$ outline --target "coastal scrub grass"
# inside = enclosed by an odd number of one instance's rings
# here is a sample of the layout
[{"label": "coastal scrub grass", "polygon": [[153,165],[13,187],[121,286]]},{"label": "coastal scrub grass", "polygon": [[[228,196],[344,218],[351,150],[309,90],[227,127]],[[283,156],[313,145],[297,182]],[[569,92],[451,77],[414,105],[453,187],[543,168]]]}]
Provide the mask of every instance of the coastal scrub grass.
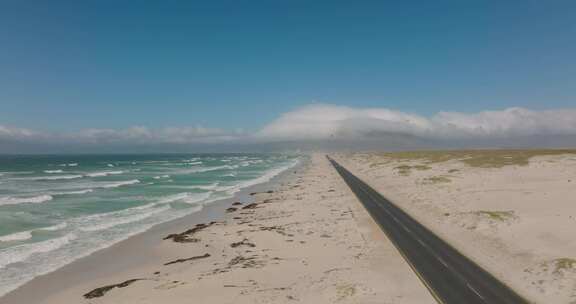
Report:
[{"label": "coastal scrub grass", "polygon": [[336,287],[337,297],[337,301],[341,301],[347,298],[354,296],[357,292],[357,287],[352,284],[343,284],[345,285],[340,285]]},{"label": "coastal scrub grass", "polygon": [[576,154],[576,149],[529,149],[525,150],[478,150],[442,151],[438,150],[422,151],[386,152],[377,154],[380,158],[378,163],[383,163],[382,157],[389,161],[416,161],[423,162],[425,165],[444,162],[452,160],[457,160],[471,167],[490,168],[499,168],[512,165],[523,166],[528,165],[531,158],[537,156],[559,155],[568,154]]},{"label": "coastal scrub grass", "polygon": [[495,211],[479,210],[481,211],[476,211],[473,213],[480,216],[484,216],[496,221],[502,221],[502,222],[516,218],[514,211]]},{"label": "coastal scrub grass", "polygon": [[567,270],[575,269],[576,267],[576,259],[570,258],[559,258],[554,260],[555,268],[554,272],[557,273]]},{"label": "coastal scrub grass", "polygon": [[422,183],[425,184],[435,184],[450,183],[451,181],[452,180],[445,176],[430,176],[432,177],[427,177],[422,180]]},{"label": "coastal scrub grass", "polygon": [[413,169],[416,170],[421,170],[419,171],[427,170],[431,169],[431,167],[424,165],[412,165],[414,166],[406,165],[402,165],[394,168],[394,169],[398,170],[398,174],[406,176],[409,175]]}]

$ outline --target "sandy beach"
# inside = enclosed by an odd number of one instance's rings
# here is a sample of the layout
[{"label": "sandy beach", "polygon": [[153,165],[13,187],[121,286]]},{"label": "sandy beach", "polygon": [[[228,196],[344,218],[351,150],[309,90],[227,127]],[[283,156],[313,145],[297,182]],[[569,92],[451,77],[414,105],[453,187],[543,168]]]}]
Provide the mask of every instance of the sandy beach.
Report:
[{"label": "sandy beach", "polygon": [[192,300],[196,303],[433,303],[432,298],[394,248],[385,237],[321,153],[315,155],[298,169],[260,188],[257,193],[236,202],[230,201],[196,215],[163,225],[34,280],[1,299],[1,303],[179,303]]},{"label": "sandy beach", "polygon": [[[179,303],[192,300],[199,303],[435,303],[427,290],[322,154],[316,153],[302,164],[270,182],[248,189],[236,198],[212,205],[201,212],[157,227],[30,282],[0,300],[4,304],[45,303]],[[576,296],[575,242],[572,235],[576,227],[576,209],[572,203],[575,196],[576,154],[554,153],[495,152],[486,156],[485,152],[450,152],[394,154],[373,153],[331,154],[337,160],[436,233],[533,303],[572,303]]]}]

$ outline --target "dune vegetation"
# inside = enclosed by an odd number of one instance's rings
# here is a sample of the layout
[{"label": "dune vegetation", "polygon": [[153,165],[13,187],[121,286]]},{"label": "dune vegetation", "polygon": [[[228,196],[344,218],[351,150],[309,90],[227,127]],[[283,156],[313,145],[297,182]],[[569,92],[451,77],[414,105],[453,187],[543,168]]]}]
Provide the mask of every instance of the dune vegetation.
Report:
[{"label": "dune vegetation", "polygon": [[426,165],[454,160],[459,161],[471,167],[490,168],[499,168],[512,165],[521,166],[527,166],[532,157],[553,155],[572,154],[576,155],[576,149],[530,149],[526,150],[477,150],[443,151],[438,150],[422,151],[389,152],[381,153],[376,153],[371,156],[381,158],[373,165],[382,164],[394,161],[418,161],[422,165],[414,166],[399,166],[395,169],[409,173],[410,169],[424,170],[429,169]]}]

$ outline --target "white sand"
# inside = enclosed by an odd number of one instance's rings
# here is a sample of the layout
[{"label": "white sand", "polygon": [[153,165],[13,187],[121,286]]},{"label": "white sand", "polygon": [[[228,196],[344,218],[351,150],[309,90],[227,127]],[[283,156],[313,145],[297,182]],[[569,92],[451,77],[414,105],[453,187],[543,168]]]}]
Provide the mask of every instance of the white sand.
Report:
[{"label": "white sand", "polygon": [[[161,239],[171,233],[178,233],[194,226],[198,221],[187,219],[150,231],[53,273],[35,280],[0,300],[2,304],[57,303],[297,303],[434,303],[433,299],[344,183],[322,155],[316,154],[299,172],[274,187],[275,192],[254,195],[257,209],[240,209],[225,215],[218,223],[189,236],[199,242],[180,243]],[[334,155],[341,163],[449,242],[527,298],[537,303],[576,303],[576,265],[571,262],[576,256],[576,155],[534,157],[528,166],[510,166],[494,169],[472,168],[458,161],[429,164],[430,170],[412,170],[406,175],[399,174],[397,166],[421,164],[417,161],[382,163],[379,158],[369,154],[340,155]],[[143,279],[123,288],[114,288],[98,298],[84,299],[82,295],[98,287],[120,283],[132,279]],[[169,261],[205,255],[209,257],[166,265]],[[447,182],[430,182],[427,177],[447,177]],[[230,244],[243,242],[234,248]]]},{"label": "white sand", "polygon": [[[299,172],[279,185],[274,192],[255,195],[255,200],[258,204],[256,209],[241,209],[227,214],[222,221],[196,233],[188,238],[197,238],[198,242],[180,243],[161,239],[169,233],[178,233],[194,226],[195,222],[169,226],[151,231],[61,270],[35,280],[0,300],[4,304],[55,303],[254,303],[434,303],[431,296],[353,195],[350,190],[322,155],[316,154]],[[142,279],[122,288],[114,288],[98,298],[84,299],[82,295],[98,287],[120,283],[132,279]],[[210,254],[210,256],[185,262],[163,265],[171,261]],[[234,248],[230,244],[243,242]]]},{"label": "white sand", "polygon": [[[341,163],[450,243],[529,299],[539,303],[576,303],[576,230],[576,155],[540,156],[532,158],[528,166],[510,166],[488,169],[471,167],[455,160],[427,165],[432,169],[414,170],[404,177],[395,167],[402,165],[419,165],[421,161],[395,161],[383,164],[381,157],[374,154],[358,153],[353,155],[343,154],[335,156]],[[431,182],[426,178],[440,176],[447,178],[446,182]]]}]

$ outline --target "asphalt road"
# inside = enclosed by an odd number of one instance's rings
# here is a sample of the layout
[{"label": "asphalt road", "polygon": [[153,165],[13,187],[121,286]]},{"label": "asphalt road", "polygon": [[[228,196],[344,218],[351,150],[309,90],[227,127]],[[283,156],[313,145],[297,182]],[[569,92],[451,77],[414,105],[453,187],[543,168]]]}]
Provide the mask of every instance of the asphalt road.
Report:
[{"label": "asphalt road", "polygon": [[438,303],[459,304],[474,304],[478,303],[503,304],[529,303],[486,271],[459,252],[362,181],[332,159],[328,158],[335,168],[368,211],[431,293]]}]

